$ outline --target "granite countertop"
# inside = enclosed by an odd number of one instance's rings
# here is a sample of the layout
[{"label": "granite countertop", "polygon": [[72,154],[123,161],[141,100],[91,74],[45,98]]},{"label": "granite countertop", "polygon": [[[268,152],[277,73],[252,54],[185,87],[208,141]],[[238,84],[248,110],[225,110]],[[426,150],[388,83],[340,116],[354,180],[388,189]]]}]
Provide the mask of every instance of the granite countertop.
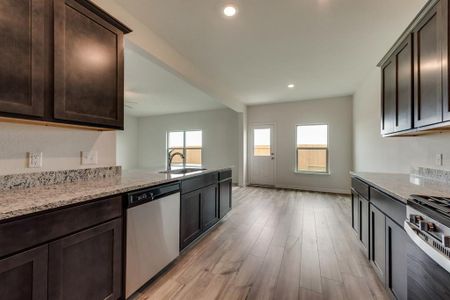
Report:
[{"label": "granite countertop", "polygon": [[450,184],[443,182],[418,176],[407,174],[374,173],[362,172],[351,172],[351,175],[356,177],[385,192],[393,197],[406,203],[407,199],[412,195],[415,194],[431,196],[450,197]]},{"label": "granite countertop", "polygon": [[82,180],[77,182],[61,184],[57,184],[23,189],[14,189],[0,192],[0,221],[29,214],[83,202],[95,199],[124,193],[165,183],[174,182],[187,178],[225,169],[229,168],[215,168],[196,172],[185,175],[160,173],[154,170],[137,170],[123,171],[121,175],[104,179]]}]

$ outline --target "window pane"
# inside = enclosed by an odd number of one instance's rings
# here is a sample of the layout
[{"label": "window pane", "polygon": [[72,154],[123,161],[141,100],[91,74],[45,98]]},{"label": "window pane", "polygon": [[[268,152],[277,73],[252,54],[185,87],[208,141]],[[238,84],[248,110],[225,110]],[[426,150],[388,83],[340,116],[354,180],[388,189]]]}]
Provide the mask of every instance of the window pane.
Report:
[{"label": "window pane", "polygon": [[186,165],[189,166],[201,166],[202,164],[202,149],[200,148],[187,148],[186,151]]},{"label": "window pane", "polygon": [[264,129],[254,129],[254,156],[270,156],[271,154],[271,130],[270,128],[266,128]]},{"label": "window pane", "polygon": [[184,147],[184,133],[182,132],[169,132],[168,141],[168,147],[171,148],[179,147],[180,148]]},{"label": "window pane", "polygon": [[197,147],[202,147],[202,131],[186,131],[186,147],[194,147],[199,148]]},{"label": "window pane", "polygon": [[311,148],[314,147],[319,148],[323,148],[327,147],[327,143],[328,139],[327,134],[327,125],[308,125],[306,126],[297,126],[297,147],[307,147]]},{"label": "window pane", "polygon": [[315,172],[327,172],[327,149],[307,149],[301,148],[303,149],[297,149],[297,164],[298,162],[297,169],[298,171]]}]

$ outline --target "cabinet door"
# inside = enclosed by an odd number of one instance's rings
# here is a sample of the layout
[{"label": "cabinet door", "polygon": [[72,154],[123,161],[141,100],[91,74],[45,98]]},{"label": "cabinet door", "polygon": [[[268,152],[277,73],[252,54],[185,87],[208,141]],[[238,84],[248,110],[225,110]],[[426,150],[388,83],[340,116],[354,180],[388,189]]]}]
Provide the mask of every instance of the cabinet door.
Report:
[{"label": "cabinet door", "polygon": [[209,228],[213,225],[218,222],[219,218],[218,195],[218,185],[213,185],[203,189],[201,193],[202,218],[202,230],[205,230]]},{"label": "cabinet door", "polygon": [[359,209],[360,207],[359,215],[360,219],[359,230],[360,228],[359,234],[360,240],[365,248],[366,248],[366,255],[368,255],[369,245],[369,204],[368,200],[364,199],[363,197],[359,197]]},{"label": "cabinet door", "polygon": [[450,14],[449,10],[448,1],[441,2],[441,9],[443,16],[442,21],[443,19],[443,30],[442,51],[443,73],[443,121],[450,121],[450,99],[449,95],[450,89],[449,81],[450,77],[450,68],[448,62],[450,52],[449,41],[449,27],[450,25],[449,20]]},{"label": "cabinet door", "polygon": [[360,224],[359,215],[359,198],[358,194],[354,191],[352,189],[352,226],[353,228],[359,236],[359,222]]},{"label": "cabinet door", "polygon": [[47,275],[48,253],[48,246],[46,245],[0,260],[0,299],[17,300],[47,300]]},{"label": "cabinet door", "polygon": [[396,102],[395,104],[396,108],[394,129],[396,132],[406,130],[413,128],[413,67],[412,44],[412,36],[408,36],[406,40],[401,44],[395,54],[396,66]]},{"label": "cabinet door", "polygon": [[219,183],[219,200],[220,206],[219,208],[220,218],[222,218],[231,210],[232,206],[232,181],[231,179],[224,182]]},{"label": "cabinet door", "polygon": [[201,214],[201,194],[200,190],[188,193],[181,196],[181,201],[180,208],[181,212],[180,227],[180,249],[184,248],[191,242],[200,235],[202,231]]},{"label": "cabinet door", "polygon": [[46,55],[45,38],[46,7],[47,3],[46,0],[2,0],[0,3],[0,10],[2,13],[0,20],[0,66],[0,112],[32,116],[43,116],[44,110],[44,95]]},{"label": "cabinet door", "polygon": [[386,237],[385,232],[386,231],[385,222],[386,217],[381,211],[371,204],[370,207],[370,243],[371,247],[370,252],[370,259],[375,267],[376,272],[383,283],[385,280],[385,264],[386,258],[385,253],[386,249],[385,244]]},{"label": "cabinet door", "polygon": [[442,121],[442,107],[443,103],[442,90],[443,86],[442,67],[442,42],[443,38],[442,11],[442,1],[439,1],[428,13],[413,31],[414,37],[414,47],[415,91],[414,95],[415,101],[415,127],[420,127],[440,122]]},{"label": "cabinet door", "polygon": [[123,129],[123,33],[116,28],[73,0],[55,0],[54,7],[54,42],[55,46],[54,59],[54,115],[55,119]]},{"label": "cabinet door", "polygon": [[97,226],[56,241],[50,244],[49,253],[49,300],[70,300],[85,299],[100,300],[107,299],[109,300],[121,298],[122,262],[122,219],[117,219],[107,223]]},{"label": "cabinet door", "polygon": [[381,110],[382,114],[381,119],[381,130],[382,134],[388,134],[394,132],[396,113],[396,70],[395,61],[393,57],[383,65],[382,70],[382,105]]},{"label": "cabinet door", "polygon": [[395,298],[400,300],[407,299],[407,245],[408,239],[404,229],[388,218],[386,218],[386,281],[386,285],[393,294],[394,294]]}]

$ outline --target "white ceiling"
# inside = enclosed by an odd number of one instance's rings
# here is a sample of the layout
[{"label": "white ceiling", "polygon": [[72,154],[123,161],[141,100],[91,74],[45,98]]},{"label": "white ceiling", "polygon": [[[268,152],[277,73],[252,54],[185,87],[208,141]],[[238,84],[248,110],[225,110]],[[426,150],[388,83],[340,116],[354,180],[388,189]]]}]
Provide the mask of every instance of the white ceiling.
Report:
[{"label": "white ceiling", "polygon": [[225,107],[225,106],[198,89],[192,86],[157,64],[146,54],[134,45],[127,43],[125,47],[125,113],[135,116],[147,116],[196,111],[211,110]]},{"label": "white ceiling", "polygon": [[[221,9],[224,4],[234,0],[115,0],[125,9],[143,23],[217,83],[225,87],[238,99],[247,104],[252,104],[309,99],[353,94],[362,80],[377,63],[427,0],[238,0],[239,14],[230,20],[221,16]],[[133,80],[146,81],[147,91],[153,95],[164,94],[172,90],[173,84],[168,84],[153,71],[147,72],[148,80],[130,76],[132,67],[143,67],[138,58],[126,60],[129,83]],[[163,101],[151,97],[159,111],[164,109]],[[174,98],[180,103],[188,96],[181,91]],[[296,85],[295,89],[288,89],[287,84],[292,82]]]}]

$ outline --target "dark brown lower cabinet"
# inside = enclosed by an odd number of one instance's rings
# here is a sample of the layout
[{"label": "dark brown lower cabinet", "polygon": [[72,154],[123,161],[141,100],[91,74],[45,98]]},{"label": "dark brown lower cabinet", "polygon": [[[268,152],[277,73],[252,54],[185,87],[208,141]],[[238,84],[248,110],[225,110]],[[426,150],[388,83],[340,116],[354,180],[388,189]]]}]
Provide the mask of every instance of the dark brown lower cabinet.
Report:
[{"label": "dark brown lower cabinet", "polygon": [[363,245],[368,250],[368,257],[373,268],[383,283],[386,289],[391,295],[393,299],[403,300],[408,299],[407,290],[407,250],[408,238],[406,233],[401,225],[406,217],[406,207],[405,203],[388,195],[374,187],[370,186],[368,194],[370,201],[358,193],[356,185],[352,183],[352,222],[353,228],[358,232],[358,237]]},{"label": "dark brown lower cabinet", "polygon": [[55,210],[26,217],[0,224],[0,291],[0,299],[17,300],[69,300],[73,299],[108,300],[122,299],[122,230],[123,222],[121,217],[123,212],[122,200],[120,196],[110,198],[100,199],[76,206]]},{"label": "dark brown lower cabinet", "polygon": [[201,190],[197,190],[186,194],[181,195],[181,200],[180,209],[181,213],[180,224],[180,249],[185,248],[188,244],[194,240],[200,235],[202,231],[201,212]]},{"label": "dark brown lower cabinet", "polygon": [[0,260],[0,299],[17,300],[47,300],[47,277],[48,255],[48,246],[44,245],[15,255],[4,259]]},{"label": "dark brown lower cabinet", "polygon": [[352,208],[352,226],[358,235],[359,237],[359,225],[360,221],[359,216],[359,194],[352,190],[352,199],[351,197],[352,203],[351,202]]},{"label": "dark brown lower cabinet", "polygon": [[232,201],[231,198],[231,169],[227,169],[219,172],[213,172],[186,179],[181,182],[180,227],[180,250],[185,248],[215,224],[227,213],[231,210]]},{"label": "dark brown lower cabinet", "polygon": [[219,221],[218,188],[218,184],[212,185],[202,189],[201,194],[202,218],[202,230],[206,230]]},{"label": "dark brown lower cabinet", "polygon": [[122,223],[120,218],[106,223],[69,236],[56,241],[49,245],[49,300],[66,300],[89,299],[96,300],[111,299],[119,299],[121,296],[121,274],[122,270],[121,266],[122,252]]},{"label": "dark brown lower cabinet", "polygon": [[408,239],[406,233],[403,228],[386,216],[386,287],[392,292],[396,299],[402,300],[407,298],[407,254],[406,256]]},{"label": "dark brown lower cabinet", "polygon": [[386,218],[384,214],[377,208],[371,204],[370,209],[370,259],[375,270],[382,282],[386,281],[385,280],[386,244],[386,233],[385,235],[386,227]]},{"label": "dark brown lower cabinet", "polygon": [[220,218],[222,218],[231,210],[232,206],[232,180],[230,179],[219,183],[219,214]]},{"label": "dark brown lower cabinet", "polygon": [[369,201],[364,198],[365,197],[359,196],[359,238],[362,243],[362,244],[366,250],[365,253],[368,257],[369,243]]}]

